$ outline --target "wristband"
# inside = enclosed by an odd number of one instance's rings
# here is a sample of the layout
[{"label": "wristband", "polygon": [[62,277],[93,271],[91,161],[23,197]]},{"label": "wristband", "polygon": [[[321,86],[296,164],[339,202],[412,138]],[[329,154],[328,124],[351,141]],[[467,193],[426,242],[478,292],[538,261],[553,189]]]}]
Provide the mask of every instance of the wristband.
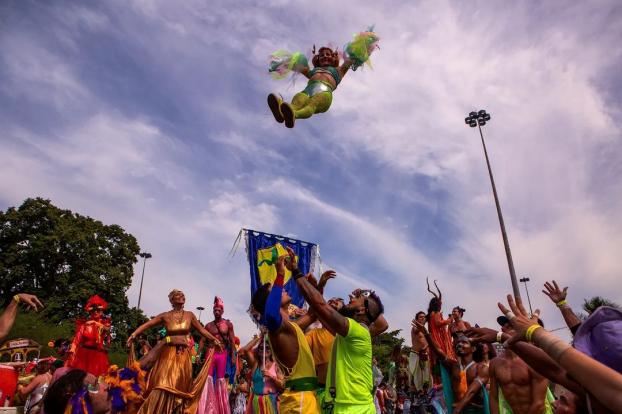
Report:
[{"label": "wristband", "polygon": [[13,300],[18,304],[19,304],[21,300],[19,296],[19,294],[15,294],[17,295],[14,295]]},{"label": "wristband", "polygon": [[532,342],[532,337],[534,332],[538,329],[543,328],[538,324],[534,324],[530,326],[529,326],[525,334],[525,338],[526,338],[528,342]]},{"label": "wristband", "polygon": [[565,299],[563,300],[562,300],[556,303],[556,306],[559,308],[561,308],[569,304],[568,303]]},{"label": "wristband", "polygon": [[300,278],[304,276],[302,272],[299,268],[292,270],[292,278],[293,276],[294,280],[298,280]]},{"label": "wristband", "polygon": [[502,331],[498,331],[496,336],[496,340],[498,343],[502,343],[502,337],[503,333]]},{"label": "wristband", "polygon": [[165,340],[167,344],[171,343],[171,339],[170,336],[166,336],[165,339]]}]

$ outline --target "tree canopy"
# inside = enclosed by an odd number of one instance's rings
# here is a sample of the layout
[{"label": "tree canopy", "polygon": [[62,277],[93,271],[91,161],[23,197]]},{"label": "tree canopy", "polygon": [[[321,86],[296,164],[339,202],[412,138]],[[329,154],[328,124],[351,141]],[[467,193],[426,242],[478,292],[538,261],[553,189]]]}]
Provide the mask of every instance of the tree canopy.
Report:
[{"label": "tree canopy", "polygon": [[43,314],[48,321],[57,323],[83,316],[83,307],[90,295],[97,294],[109,302],[108,312],[113,315],[113,328],[119,339],[126,337],[128,328],[146,320],[142,312],[129,308],[126,293],[132,281],[133,265],[140,250],[136,238],[117,225],[105,225],[100,221],[56,207],[48,200],[40,198],[28,198],[19,208],[12,207],[0,212],[0,298],[5,301],[21,291],[36,294],[45,304]]}]

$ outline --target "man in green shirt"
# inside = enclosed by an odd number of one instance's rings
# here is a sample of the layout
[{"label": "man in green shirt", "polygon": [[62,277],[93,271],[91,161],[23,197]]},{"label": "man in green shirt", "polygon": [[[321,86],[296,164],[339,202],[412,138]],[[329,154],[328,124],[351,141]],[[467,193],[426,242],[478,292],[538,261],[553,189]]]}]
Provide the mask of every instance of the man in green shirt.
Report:
[{"label": "man in green shirt", "polygon": [[372,355],[371,337],[387,329],[388,325],[382,316],[384,307],[380,299],[373,291],[358,289],[351,293],[349,303],[336,310],[326,302],[317,288],[308,281],[310,274],[305,277],[298,268],[293,250],[287,248],[290,259],[286,264],[307,302],[325,328],[336,335],[331,356],[327,378],[327,390],[326,401],[321,411],[329,411],[332,405],[332,414],[376,414],[373,398]]}]

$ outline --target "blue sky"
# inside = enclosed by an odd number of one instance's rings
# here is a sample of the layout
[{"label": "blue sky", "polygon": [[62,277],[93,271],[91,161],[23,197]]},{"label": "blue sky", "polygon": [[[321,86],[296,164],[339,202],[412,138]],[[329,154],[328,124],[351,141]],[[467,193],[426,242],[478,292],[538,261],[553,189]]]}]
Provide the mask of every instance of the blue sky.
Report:
[{"label": "blue sky", "polygon": [[[168,309],[166,294],[175,287],[187,291],[188,307],[210,306],[216,293],[225,299],[226,315],[238,325],[241,338],[250,338],[252,326],[245,312],[249,299],[248,269],[242,249],[232,260],[226,256],[241,226],[292,236],[320,243],[323,261],[340,275],[328,289],[328,295],[344,295],[355,287],[372,286],[382,294],[392,328],[407,329],[414,312],[427,308],[426,275],[439,280],[448,310],[458,303],[467,309],[465,319],[492,326],[497,313],[496,302],[510,291],[507,267],[479,137],[462,122],[468,111],[485,107],[493,116],[485,131],[518,274],[530,277],[534,305],[542,307],[548,327],[564,325],[553,306],[539,291],[544,281],[554,278],[570,288],[570,302],[578,307],[583,297],[600,294],[621,302],[622,201],[620,115],[622,8],[617,1],[579,2],[475,2],[261,1],[145,1],[65,2],[6,1],[0,7],[0,205],[3,209],[35,196],[48,197],[57,205],[125,227],[153,257],[147,264],[143,306],[149,316]],[[265,72],[269,54],[278,49],[309,51],[313,45],[342,45],[372,23],[382,40],[373,58],[373,68],[347,74],[336,92],[330,111],[287,129],[273,120],[264,100],[270,91],[291,98],[305,83],[272,80]],[[131,305],[137,303],[137,278],[128,293]]]}]

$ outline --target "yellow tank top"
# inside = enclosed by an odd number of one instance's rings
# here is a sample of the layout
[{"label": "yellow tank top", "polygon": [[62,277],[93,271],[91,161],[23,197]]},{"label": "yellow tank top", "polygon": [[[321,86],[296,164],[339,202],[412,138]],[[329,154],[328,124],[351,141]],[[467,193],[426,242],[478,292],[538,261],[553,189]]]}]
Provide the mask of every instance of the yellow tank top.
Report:
[{"label": "yellow tank top", "polygon": [[286,381],[290,381],[303,378],[316,378],[315,366],[313,357],[308,343],[302,330],[296,323],[286,322],[293,326],[296,333],[298,345],[298,357],[293,367],[289,368],[285,366],[276,358],[276,354],[273,352],[275,358],[286,374]]}]

